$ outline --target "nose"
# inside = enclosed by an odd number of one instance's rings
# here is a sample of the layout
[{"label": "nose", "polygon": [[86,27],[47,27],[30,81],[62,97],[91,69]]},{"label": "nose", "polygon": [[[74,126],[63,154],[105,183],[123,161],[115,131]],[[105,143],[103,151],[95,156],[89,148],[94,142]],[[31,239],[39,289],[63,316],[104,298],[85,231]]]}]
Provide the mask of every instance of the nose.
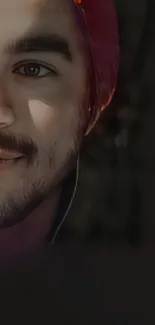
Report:
[{"label": "nose", "polygon": [[6,127],[11,126],[9,125],[13,124],[14,120],[14,118],[13,114],[11,110],[7,108],[4,108],[0,107],[0,129]]},{"label": "nose", "polygon": [[10,105],[9,105],[7,100],[6,97],[5,95],[4,97],[4,93],[3,95],[1,90],[0,93],[0,129],[10,126],[14,122],[15,118],[12,110]]}]

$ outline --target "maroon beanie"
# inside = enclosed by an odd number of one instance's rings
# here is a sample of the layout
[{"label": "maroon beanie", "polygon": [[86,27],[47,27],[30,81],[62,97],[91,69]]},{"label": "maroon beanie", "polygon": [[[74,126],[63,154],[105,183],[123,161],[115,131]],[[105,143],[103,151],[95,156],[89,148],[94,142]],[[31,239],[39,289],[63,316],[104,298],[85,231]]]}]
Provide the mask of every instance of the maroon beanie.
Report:
[{"label": "maroon beanie", "polygon": [[74,0],[74,2],[82,14],[86,27],[87,31],[91,57],[91,61],[90,90],[90,110],[91,110],[89,123],[87,133],[92,129],[98,118],[102,110],[108,105],[112,98],[116,85],[119,62],[119,53],[117,21],[116,13],[114,4],[113,0]]}]

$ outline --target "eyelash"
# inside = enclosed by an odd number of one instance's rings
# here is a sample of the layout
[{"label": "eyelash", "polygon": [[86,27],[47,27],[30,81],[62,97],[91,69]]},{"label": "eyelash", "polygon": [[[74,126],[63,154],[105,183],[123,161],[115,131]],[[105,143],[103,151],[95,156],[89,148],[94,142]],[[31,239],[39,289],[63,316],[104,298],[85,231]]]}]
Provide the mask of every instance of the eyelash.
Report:
[{"label": "eyelash", "polygon": [[[57,71],[53,68],[53,70],[50,66],[50,69],[44,62],[32,60],[28,60],[26,61],[22,61],[15,65],[15,66],[12,72],[21,76],[25,78],[38,79],[44,78],[50,75],[57,76],[59,76],[58,75]],[[42,68],[47,69],[45,70],[49,71],[41,76],[30,76],[18,71],[21,70],[19,69],[28,67],[28,65],[32,66],[32,68],[34,64],[35,68],[37,68],[41,69]]]}]

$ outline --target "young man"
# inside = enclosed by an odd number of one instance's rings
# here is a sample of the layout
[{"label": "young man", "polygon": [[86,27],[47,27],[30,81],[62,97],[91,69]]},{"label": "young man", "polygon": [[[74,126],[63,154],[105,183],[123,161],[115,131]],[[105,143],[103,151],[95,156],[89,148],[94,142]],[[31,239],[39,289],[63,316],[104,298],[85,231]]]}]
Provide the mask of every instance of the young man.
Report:
[{"label": "young man", "polygon": [[[78,171],[79,149],[85,136],[89,133],[97,120],[102,109],[106,107],[110,101],[114,92],[118,67],[118,49],[117,26],[114,5],[112,0],[85,0],[81,1],[65,0],[10,0],[0,0],[0,130],[0,262],[20,259],[40,248],[50,240],[54,241],[59,229],[67,214],[75,193]],[[65,200],[63,186],[65,180],[65,193],[66,185],[70,189]],[[65,201],[65,206],[62,211],[62,200]],[[71,178],[69,185],[66,177]]]}]

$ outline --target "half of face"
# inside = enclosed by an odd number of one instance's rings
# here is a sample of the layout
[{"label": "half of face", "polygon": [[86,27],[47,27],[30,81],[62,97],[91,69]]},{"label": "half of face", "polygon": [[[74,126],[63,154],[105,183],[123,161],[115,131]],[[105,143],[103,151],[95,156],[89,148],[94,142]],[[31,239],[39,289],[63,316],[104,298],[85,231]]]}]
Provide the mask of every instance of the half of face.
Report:
[{"label": "half of face", "polygon": [[[38,197],[40,199],[58,184],[70,166],[70,159],[74,156],[83,134],[84,123],[83,119],[85,107],[87,100],[87,83],[86,62],[82,47],[82,39],[74,18],[73,9],[70,0],[10,0],[0,0],[0,7],[0,224],[4,226],[12,220],[21,220],[25,209],[32,206]],[[12,155],[9,164],[6,158],[6,151]],[[15,161],[15,154],[21,157]]]}]

